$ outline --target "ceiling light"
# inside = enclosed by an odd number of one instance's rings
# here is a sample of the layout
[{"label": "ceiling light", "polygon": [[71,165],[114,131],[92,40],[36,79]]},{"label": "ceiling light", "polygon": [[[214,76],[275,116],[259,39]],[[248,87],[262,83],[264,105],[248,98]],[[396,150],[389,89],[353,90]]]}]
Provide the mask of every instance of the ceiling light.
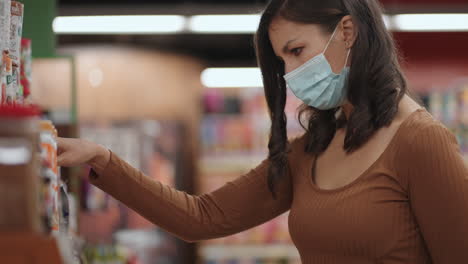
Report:
[{"label": "ceiling light", "polygon": [[[249,14],[247,15],[198,15],[187,17],[180,15],[156,15],[102,16],[80,16],[58,17],[54,20],[53,25],[54,32],[58,34],[167,34],[187,32],[206,34],[252,34],[256,32],[261,18],[261,14]],[[468,14],[444,14],[406,14],[384,15],[383,19],[388,29],[394,31],[408,31],[412,32],[429,31],[468,31]]]},{"label": "ceiling light", "polygon": [[53,22],[53,29],[55,33],[62,34],[151,34],[158,33],[163,34],[176,33],[185,30],[186,20],[185,16],[173,15],[145,15],[143,16],[82,16],[60,17],[55,18]]},{"label": "ceiling light", "polygon": [[263,84],[261,72],[259,68],[209,68],[202,72],[201,78],[203,85],[210,88],[225,88],[232,87],[236,88],[257,87],[263,87]]},{"label": "ceiling light", "polygon": [[392,17],[393,23],[393,31],[404,31],[419,32],[430,31],[434,32],[447,31],[468,31],[468,14],[444,14],[405,14],[395,15]]},{"label": "ceiling light", "polygon": [[199,15],[193,16],[189,19],[188,28],[191,31],[197,33],[220,34],[218,33],[229,34],[236,34],[255,33],[258,27],[260,20],[261,15],[257,14],[251,15]]}]

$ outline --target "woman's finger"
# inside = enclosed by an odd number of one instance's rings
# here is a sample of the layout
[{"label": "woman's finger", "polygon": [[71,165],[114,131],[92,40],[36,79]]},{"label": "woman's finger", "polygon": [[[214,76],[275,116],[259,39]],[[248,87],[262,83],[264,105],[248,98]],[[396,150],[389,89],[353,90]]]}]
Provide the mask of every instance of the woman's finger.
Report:
[{"label": "woman's finger", "polygon": [[63,166],[64,160],[63,154],[59,154],[57,158],[57,160],[58,166]]},{"label": "woman's finger", "polygon": [[57,158],[58,166],[66,166],[64,167],[68,166],[68,156],[67,158],[68,154],[69,153],[63,152],[65,153],[59,154],[59,156]]},{"label": "woman's finger", "polygon": [[67,144],[67,140],[66,138],[62,138],[58,137],[57,139],[57,143],[59,148],[67,148],[65,147],[69,144]]},{"label": "woman's finger", "polygon": [[65,152],[67,148],[66,145],[66,140],[62,138],[57,138],[57,143],[58,149],[57,149],[59,156],[60,154]]}]

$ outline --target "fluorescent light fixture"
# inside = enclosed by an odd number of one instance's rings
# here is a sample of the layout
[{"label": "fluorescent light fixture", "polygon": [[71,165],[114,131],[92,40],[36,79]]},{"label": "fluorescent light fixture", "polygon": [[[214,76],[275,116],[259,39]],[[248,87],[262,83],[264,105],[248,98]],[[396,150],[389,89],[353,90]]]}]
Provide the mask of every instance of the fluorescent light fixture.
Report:
[{"label": "fluorescent light fixture", "polygon": [[446,31],[468,31],[468,14],[444,14],[406,14],[394,15],[392,18],[393,22],[392,29],[395,31],[403,31],[418,32],[431,31],[435,32]]},{"label": "fluorescent light fixture", "polygon": [[193,16],[189,19],[188,28],[190,31],[198,33],[218,34],[220,33],[233,34],[237,34],[254,33],[258,28],[261,16],[258,14],[253,14],[251,15],[201,15]]},{"label": "fluorescent light fixture", "polygon": [[53,29],[55,33],[60,34],[152,34],[157,33],[164,34],[177,33],[185,30],[186,20],[185,16],[173,15],[151,15],[135,16],[131,16],[82,16],[60,17],[55,18],[53,22]]},{"label": "fluorescent light fixture", "polygon": [[[53,25],[54,32],[58,34],[169,34],[187,32],[206,34],[252,34],[256,32],[261,18],[261,14],[249,14],[247,15],[197,15],[189,17],[178,15],[139,15],[117,16],[81,16],[59,17],[55,18]],[[387,27],[393,31],[408,31],[412,32],[433,31],[468,31],[468,13],[438,14],[408,14],[384,15],[384,21]]]},{"label": "fluorescent light fixture", "polygon": [[244,88],[263,87],[263,83],[260,68],[209,68],[202,72],[201,78],[203,85],[209,88],[226,88],[230,87],[237,88]]},{"label": "fluorescent light fixture", "polygon": [[390,16],[388,15],[383,15],[383,19],[384,23],[389,31],[392,27],[392,20]]}]

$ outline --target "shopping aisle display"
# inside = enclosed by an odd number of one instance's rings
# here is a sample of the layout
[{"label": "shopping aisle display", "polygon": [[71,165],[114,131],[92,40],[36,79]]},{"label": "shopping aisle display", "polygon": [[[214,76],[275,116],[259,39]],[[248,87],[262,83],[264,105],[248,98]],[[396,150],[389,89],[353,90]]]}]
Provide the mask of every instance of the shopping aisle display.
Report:
[{"label": "shopping aisle display", "polygon": [[[203,98],[204,114],[201,127],[202,145],[202,150],[204,155],[231,154],[254,155],[259,155],[264,156],[267,150],[267,146],[270,124],[266,102],[262,88],[251,88],[242,90],[215,89],[211,89],[206,92]],[[297,107],[302,103],[289,92],[285,111],[288,120],[287,127],[289,137],[294,137],[299,135],[304,131],[297,121]]]},{"label": "shopping aisle display", "polygon": [[[204,115],[201,126],[201,140],[202,156],[200,162],[201,175],[198,181],[199,193],[204,193],[212,191],[256,166],[267,157],[267,146],[270,127],[270,120],[262,88],[251,88],[247,89],[213,89],[207,90],[203,97]],[[299,263],[299,255],[290,238],[288,228],[288,212],[276,218],[255,228],[228,237],[202,242],[199,253],[205,263]],[[302,103],[289,92],[286,107],[288,137],[292,138],[300,135],[304,131],[297,120],[297,107]]]},{"label": "shopping aisle display", "polygon": [[2,76],[2,101],[11,104],[23,101],[23,92],[20,85],[21,54],[21,38],[22,34],[23,12],[24,5],[19,2],[7,0],[3,0],[3,10],[9,9],[9,13],[5,12],[4,17],[7,21],[1,25],[4,27],[2,38],[6,38],[3,42],[4,46],[1,47],[3,55],[2,68],[3,75]]},{"label": "shopping aisle display", "polygon": [[[35,247],[52,239],[58,241],[55,249],[60,251],[64,257],[63,261],[50,263],[78,263],[78,253],[75,249],[75,242],[80,242],[76,235],[77,210],[75,200],[67,194],[66,188],[61,179],[57,162],[57,133],[53,125],[50,121],[40,119],[40,111],[38,107],[31,105],[24,105],[16,104],[4,104],[0,106],[0,201],[0,210],[5,213],[0,215],[0,233],[11,235],[15,234],[19,237],[32,236],[36,239],[38,244],[28,240]],[[0,263],[4,263],[2,257],[12,257],[7,254],[8,250],[0,242]],[[42,255],[53,254],[55,252],[41,252]],[[24,251],[33,254],[34,248]],[[39,258],[37,263],[43,263]],[[0,234],[0,240],[4,236]]]},{"label": "shopping aisle display", "polygon": [[127,251],[123,248],[116,245],[101,245],[97,246],[89,246],[85,248],[85,253],[86,259],[91,260],[90,263],[109,264],[122,264],[127,262],[128,256]]},{"label": "shopping aisle display", "polygon": [[[27,264],[89,263],[94,264],[117,264],[182,263],[178,258],[186,252],[183,242],[156,227],[145,219],[85,181],[81,183],[78,174],[89,174],[89,168],[74,168],[62,170],[58,166],[57,126],[64,137],[75,137],[78,133],[77,125],[59,115],[54,119],[55,110],[63,111],[63,109],[49,109],[50,119],[63,121],[55,124],[45,118],[46,113],[33,104],[31,97],[32,71],[32,51],[34,44],[30,40],[21,38],[24,7],[21,3],[9,0],[0,0],[0,49],[3,53],[0,57],[0,185],[0,211],[9,213],[0,215],[0,263],[21,263],[25,251],[30,255],[26,257],[35,261]],[[181,136],[184,129],[179,122],[146,120],[106,124],[91,122],[80,125],[82,137],[107,146],[113,151],[149,176],[165,184],[183,189],[185,185],[180,170],[186,164],[181,146],[184,141]],[[37,64],[35,69],[40,73],[36,77],[41,85],[35,85],[38,94],[47,97],[48,86],[55,84],[48,76],[49,65]],[[70,113],[77,113],[73,104]],[[70,75],[75,75],[72,65]],[[47,75],[47,82],[40,81]],[[74,60],[66,57],[67,62]],[[71,76],[71,83],[76,80]]]},{"label": "shopping aisle display", "polygon": [[[69,195],[66,184],[62,181],[57,163],[57,130],[51,121],[42,119],[40,108],[30,103],[31,65],[32,61],[31,52],[32,44],[30,40],[22,38],[24,5],[18,1],[0,0],[0,50],[2,51],[0,73],[0,203],[1,216],[0,222],[0,263],[15,263],[18,258],[34,259],[35,263],[78,263],[78,249],[80,240],[77,236],[77,204],[73,195]],[[40,246],[48,245],[48,252],[39,252]],[[23,252],[19,256],[16,248],[23,248]]]},{"label": "shopping aisle display", "polygon": [[444,92],[436,91],[423,95],[423,98],[428,108],[434,117],[442,122],[454,133],[458,140],[460,145],[461,151],[466,161],[468,162],[468,78],[460,79],[458,84]]},{"label": "shopping aisle display", "polygon": [[[181,251],[179,241],[174,237],[165,232],[135,212],[84,180],[82,184],[81,193],[80,234],[87,240],[86,255],[88,262],[101,264],[114,263],[110,259],[117,260],[114,251],[118,252],[128,261],[137,261],[142,264],[156,263],[181,263],[178,258]],[[179,162],[183,162],[181,147],[182,141],[182,127],[177,121],[139,120],[141,121],[99,122],[82,122],[80,132],[82,138],[101,144],[148,176],[164,184],[180,189],[180,184],[184,179],[181,174]],[[88,174],[88,170],[83,173]]]},{"label": "shopping aisle display", "polygon": [[18,106],[0,105],[0,112],[0,209],[2,213],[0,216],[0,232],[4,233],[9,232],[19,232],[38,233],[42,232],[41,220],[39,211],[37,205],[40,204],[39,197],[40,171],[39,154],[39,149],[40,143],[38,139],[39,133],[38,118],[39,110],[32,106]]}]

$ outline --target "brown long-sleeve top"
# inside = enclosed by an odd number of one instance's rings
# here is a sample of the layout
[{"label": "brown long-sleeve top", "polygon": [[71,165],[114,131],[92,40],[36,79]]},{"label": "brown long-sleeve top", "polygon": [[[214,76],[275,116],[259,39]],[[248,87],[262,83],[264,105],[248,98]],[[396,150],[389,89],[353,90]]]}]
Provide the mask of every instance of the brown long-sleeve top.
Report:
[{"label": "brown long-sleeve top", "polygon": [[177,190],[147,177],[113,154],[104,172],[99,175],[92,172],[90,176],[93,183],[157,225],[182,239],[190,242],[217,238],[237,233],[261,224],[289,210],[289,231],[304,264],[363,264],[368,263],[391,264],[421,264],[425,263],[444,264],[468,264],[468,171],[454,136],[425,110],[418,110],[409,116],[402,124],[384,152],[370,168],[350,184],[335,190],[323,190],[314,185],[311,179],[311,169],[314,157],[304,152],[304,136],[291,141],[292,150],[288,157],[291,173],[279,183],[279,196],[275,201],[267,188],[267,169],[270,162],[266,160],[246,174],[226,184],[213,192],[195,196]]}]

